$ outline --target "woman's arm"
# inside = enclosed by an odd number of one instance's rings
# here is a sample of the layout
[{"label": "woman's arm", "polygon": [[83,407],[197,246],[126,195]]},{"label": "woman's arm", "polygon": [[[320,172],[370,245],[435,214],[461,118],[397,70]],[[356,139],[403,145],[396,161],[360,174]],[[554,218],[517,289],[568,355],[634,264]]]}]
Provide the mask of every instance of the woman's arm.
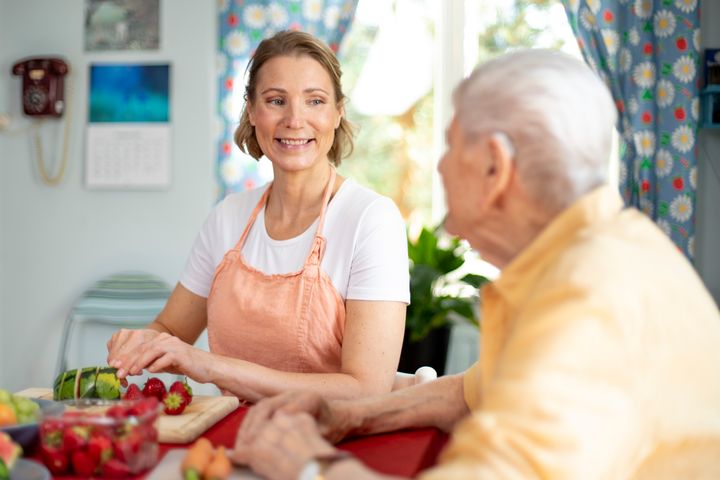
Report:
[{"label": "woman's arm", "polygon": [[191,346],[207,323],[205,305],[207,301],[178,284],[162,314],[145,330],[122,330],[114,334],[108,345],[108,362],[119,369],[118,376],[141,374],[144,368],[153,373],[168,372],[184,374],[201,383],[213,383],[222,389],[251,402],[289,390],[309,389],[330,398],[351,398],[389,392],[393,382],[402,341],[406,305],[400,302],[366,301],[352,300],[346,301],[346,324],[342,353],[341,372],[332,374],[295,373],[276,370],[246,361],[209,353]]},{"label": "woman's arm", "polygon": [[275,370],[245,361],[218,356],[210,365],[207,378],[198,381],[215,383],[219,387],[252,402],[284,391],[308,389],[333,398],[348,398],[371,395],[390,391],[393,383],[402,342],[406,305],[401,302],[347,300],[346,305],[346,323],[342,349],[341,371],[333,374],[294,373]]}]

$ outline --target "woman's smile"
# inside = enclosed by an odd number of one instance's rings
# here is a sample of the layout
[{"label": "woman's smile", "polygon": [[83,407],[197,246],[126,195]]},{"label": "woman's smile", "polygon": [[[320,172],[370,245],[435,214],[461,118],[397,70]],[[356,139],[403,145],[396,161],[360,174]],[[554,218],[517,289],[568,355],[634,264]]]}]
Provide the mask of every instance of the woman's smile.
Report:
[{"label": "woman's smile", "polygon": [[303,148],[303,147],[307,147],[310,143],[314,142],[314,138],[276,138],[276,141],[279,142],[282,146],[291,150],[299,150]]}]

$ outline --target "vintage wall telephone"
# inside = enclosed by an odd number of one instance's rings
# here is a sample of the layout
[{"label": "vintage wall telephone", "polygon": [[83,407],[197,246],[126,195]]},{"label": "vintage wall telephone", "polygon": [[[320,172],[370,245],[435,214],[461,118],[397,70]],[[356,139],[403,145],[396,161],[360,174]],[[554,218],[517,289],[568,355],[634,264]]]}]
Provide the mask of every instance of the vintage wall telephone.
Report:
[{"label": "vintage wall telephone", "polygon": [[[63,59],[55,57],[33,57],[23,59],[15,64],[12,69],[12,74],[22,76],[22,104],[24,113],[29,116],[40,118],[46,117],[57,118],[62,116],[69,104],[65,98],[65,84],[64,77],[69,74],[70,70],[68,65]],[[44,183],[51,185],[58,185],[64,176],[67,163],[70,119],[65,117],[65,126],[63,152],[58,172],[55,176],[49,174],[43,161],[42,144],[39,133],[40,122],[36,123],[35,138],[39,171]]]},{"label": "vintage wall telephone", "polygon": [[22,76],[22,100],[24,113],[28,115],[45,115],[57,117],[61,116],[65,108],[64,89],[64,77],[69,71],[68,65],[62,60],[58,58],[29,58],[15,64],[12,69],[12,74]]}]

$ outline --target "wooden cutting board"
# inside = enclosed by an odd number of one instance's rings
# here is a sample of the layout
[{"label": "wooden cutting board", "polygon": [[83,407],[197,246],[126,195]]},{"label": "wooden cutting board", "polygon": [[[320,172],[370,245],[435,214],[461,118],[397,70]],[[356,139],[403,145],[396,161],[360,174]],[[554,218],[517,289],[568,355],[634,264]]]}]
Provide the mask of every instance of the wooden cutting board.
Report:
[{"label": "wooden cutting board", "polygon": [[[159,442],[177,444],[188,443],[193,441],[213,425],[239,406],[239,401],[236,397],[226,396],[205,396],[199,395],[193,397],[192,402],[181,415],[172,416],[161,414],[158,422]],[[32,388],[17,393],[20,395],[32,398],[39,398],[52,400],[52,390],[45,388]]]}]

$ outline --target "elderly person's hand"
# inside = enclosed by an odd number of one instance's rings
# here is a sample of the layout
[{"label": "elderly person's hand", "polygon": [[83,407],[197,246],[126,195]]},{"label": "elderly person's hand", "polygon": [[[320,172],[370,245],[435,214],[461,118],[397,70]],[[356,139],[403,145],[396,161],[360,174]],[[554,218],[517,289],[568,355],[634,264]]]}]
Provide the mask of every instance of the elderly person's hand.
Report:
[{"label": "elderly person's hand", "polygon": [[333,446],[322,438],[313,417],[306,413],[287,414],[282,412],[276,412],[271,418],[262,424],[251,440],[246,443],[239,435],[232,455],[235,462],[249,465],[255,472],[269,479],[296,479],[305,464],[313,457],[332,454],[336,450]]},{"label": "elderly person's hand", "polygon": [[315,392],[294,392],[290,391],[273,397],[263,399],[250,409],[243,420],[237,436],[237,445],[244,445],[253,442],[255,437],[264,429],[266,424],[276,415],[280,413],[288,414],[305,413],[314,418],[317,423],[317,428],[320,434],[333,443],[340,441],[352,428],[349,412],[341,407],[343,403],[342,401],[328,402]]}]

